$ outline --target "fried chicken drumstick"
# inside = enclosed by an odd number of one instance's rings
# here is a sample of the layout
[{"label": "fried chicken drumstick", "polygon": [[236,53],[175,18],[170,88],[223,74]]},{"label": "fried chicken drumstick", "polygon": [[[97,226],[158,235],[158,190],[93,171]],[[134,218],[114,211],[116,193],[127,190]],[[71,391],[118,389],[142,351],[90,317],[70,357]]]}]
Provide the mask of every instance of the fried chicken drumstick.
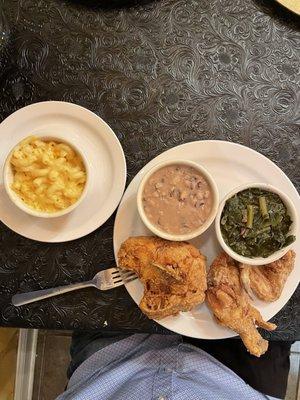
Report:
[{"label": "fried chicken drumstick", "polygon": [[180,311],[187,311],[196,305],[202,303],[205,298],[205,291],[207,287],[206,280],[206,273],[205,258],[200,251],[190,244],[183,242],[173,242],[154,237],[131,237],[122,244],[118,254],[118,263],[121,268],[135,271],[144,285],[144,294],[139,306],[144,313],[150,318],[155,319],[159,319],[171,315],[176,315]]},{"label": "fried chicken drumstick", "polygon": [[225,253],[221,253],[214,261],[208,273],[208,280],[207,301],[209,306],[213,312],[216,319],[219,324],[226,326],[238,333],[250,353],[258,357],[266,352],[268,347],[268,341],[263,339],[256,328],[258,326],[267,330],[274,330],[276,325],[264,321],[258,310],[249,304],[248,297],[241,284],[240,279],[239,267],[233,259]]}]

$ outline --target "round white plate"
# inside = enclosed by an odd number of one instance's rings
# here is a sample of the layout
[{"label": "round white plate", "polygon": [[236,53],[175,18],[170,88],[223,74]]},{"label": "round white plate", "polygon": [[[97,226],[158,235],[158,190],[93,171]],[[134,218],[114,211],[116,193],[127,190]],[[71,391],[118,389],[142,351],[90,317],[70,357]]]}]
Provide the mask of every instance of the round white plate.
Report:
[{"label": "round white plate", "polygon": [[[151,234],[142,223],[137,210],[136,201],[137,190],[142,177],[152,166],[161,161],[176,159],[188,159],[199,163],[206,167],[215,179],[219,189],[221,200],[231,189],[247,182],[263,182],[272,184],[286,193],[294,202],[296,209],[300,209],[300,199],[296,190],[286,175],[273,163],[268,159],[255,151],[241,145],[222,141],[209,141],[200,141],[184,144],[164,152],[149,163],[138,173],[128,187],[119,207],[115,222],[114,233],[114,248],[116,260],[118,250],[122,242],[131,236]],[[219,339],[235,336],[234,332],[217,324],[205,303],[196,307],[191,312],[181,312],[178,316],[165,318],[156,322],[177,333],[196,338],[211,339]],[[280,310],[293,294],[299,282],[300,272],[300,263],[296,261],[294,270],[289,277],[279,300],[272,303],[267,303],[257,300],[252,303],[258,308],[267,321]],[[208,267],[221,250],[218,244],[213,225],[207,232],[198,238],[191,241],[207,258]],[[126,289],[137,304],[140,302],[143,292],[142,284],[138,281],[134,281],[126,285]],[[300,253],[300,234],[298,230],[297,239],[293,247],[298,254]]]},{"label": "round white plate", "polygon": [[[80,106],[70,103],[54,101],[48,101],[30,105],[17,111],[4,120],[0,125],[0,165],[1,169],[0,184],[0,220],[11,229],[23,236],[32,239],[45,242],[61,242],[73,240],[86,235],[101,226],[111,215],[119,203],[125,187],[126,179],[126,160],[121,146],[113,131],[102,119],[92,112]],[[71,139],[75,145],[84,152],[90,165],[89,187],[85,198],[75,210],[64,216],[51,219],[45,219],[31,216],[18,209],[9,199],[4,189],[2,172],[5,159],[10,150],[24,137],[34,134],[50,135],[52,133],[55,137],[55,133],[66,140]]]}]

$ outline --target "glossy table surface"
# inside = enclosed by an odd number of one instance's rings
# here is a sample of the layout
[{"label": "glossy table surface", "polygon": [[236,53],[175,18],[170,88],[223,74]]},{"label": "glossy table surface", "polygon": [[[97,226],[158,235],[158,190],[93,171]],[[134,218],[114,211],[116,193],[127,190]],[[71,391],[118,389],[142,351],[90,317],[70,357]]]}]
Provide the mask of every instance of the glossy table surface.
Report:
[{"label": "glossy table surface", "polygon": [[[190,0],[137,1],[131,4],[118,1],[16,0],[0,0],[0,120],[25,105],[44,100],[61,100],[77,103],[95,112],[111,125],[124,148],[128,169],[127,185],[141,167],[164,150],[189,141],[207,139],[219,139],[237,142],[259,151],[275,162],[300,190],[299,163],[300,131],[299,122],[299,48],[300,38],[298,17],[289,13],[275,2],[258,0]],[[10,301],[13,294],[90,279],[96,271],[114,265],[112,238],[114,215],[107,223],[91,234],[73,242],[56,244],[47,244],[28,240],[13,232],[0,223],[0,325],[41,328],[121,330],[131,332],[157,332],[162,328],[143,316],[124,288],[102,293],[90,288],[14,309]],[[300,287],[274,320],[278,325],[277,331],[265,335],[276,340],[289,340],[300,339]]]}]

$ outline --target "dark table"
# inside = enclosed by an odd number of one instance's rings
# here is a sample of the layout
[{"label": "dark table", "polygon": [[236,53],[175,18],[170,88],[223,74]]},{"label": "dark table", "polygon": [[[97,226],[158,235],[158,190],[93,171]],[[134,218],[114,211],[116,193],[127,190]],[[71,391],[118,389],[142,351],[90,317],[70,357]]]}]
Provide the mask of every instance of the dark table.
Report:
[{"label": "dark table", "polygon": [[[264,154],[281,167],[299,189],[300,185],[299,147],[300,143],[299,110],[299,49],[300,39],[298,19],[270,0],[178,0],[144,1],[128,4],[121,1],[8,0],[0,2],[0,19],[4,33],[0,34],[0,120],[25,105],[44,100],[62,100],[77,103],[95,112],[108,122],[120,139],[126,155],[128,168],[128,183],[145,163],[166,149],[189,141],[207,139],[220,139],[239,142]],[[14,309],[10,302],[12,294],[70,283],[91,278],[98,269],[114,265],[112,234],[114,219],[113,215],[107,223],[91,234],[73,242],[56,244],[48,244],[27,240],[0,224],[0,325],[5,326],[44,328],[121,330],[139,332],[158,332],[161,327],[143,316],[124,288],[101,293],[93,289],[84,290]],[[300,288],[274,319],[279,328],[273,333],[264,333],[267,338],[292,340],[300,338]]]}]

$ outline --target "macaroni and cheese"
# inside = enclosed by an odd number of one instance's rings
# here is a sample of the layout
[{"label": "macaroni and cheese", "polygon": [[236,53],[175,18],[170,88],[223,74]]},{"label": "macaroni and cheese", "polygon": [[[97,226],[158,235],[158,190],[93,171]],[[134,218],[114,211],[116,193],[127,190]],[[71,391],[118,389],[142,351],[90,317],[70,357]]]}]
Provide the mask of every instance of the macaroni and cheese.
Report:
[{"label": "macaroni and cheese", "polygon": [[27,205],[36,210],[50,213],[62,210],[74,204],[80,197],[83,191],[86,181],[86,171],[81,157],[67,144],[53,141],[46,141],[34,136],[32,136],[23,140],[14,150],[10,160],[13,171],[13,180],[11,187]]}]

